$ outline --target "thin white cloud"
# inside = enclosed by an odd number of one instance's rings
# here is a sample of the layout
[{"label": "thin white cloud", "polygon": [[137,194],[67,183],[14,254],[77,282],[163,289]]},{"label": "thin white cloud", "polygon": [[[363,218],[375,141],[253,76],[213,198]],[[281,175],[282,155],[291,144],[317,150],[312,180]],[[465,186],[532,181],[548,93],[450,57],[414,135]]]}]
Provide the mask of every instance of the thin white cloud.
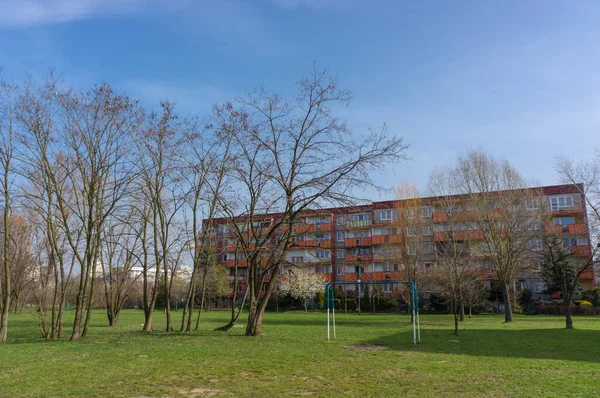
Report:
[{"label": "thin white cloud", "polygon": [[122,15],[143,9],[146,2],[142,0],[0,0],[0,27],[26,27],[30,26],[62,23],[87,19],[96,17],[107,16]]}]

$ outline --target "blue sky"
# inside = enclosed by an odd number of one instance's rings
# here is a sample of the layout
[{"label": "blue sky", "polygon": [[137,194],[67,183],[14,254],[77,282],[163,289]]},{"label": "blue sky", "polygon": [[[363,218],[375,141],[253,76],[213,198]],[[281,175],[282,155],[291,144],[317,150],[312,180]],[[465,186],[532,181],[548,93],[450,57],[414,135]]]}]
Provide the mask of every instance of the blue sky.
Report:
[{"label": "blue sky", "polygon": [[[349,108],[340,110],[357,133],[387,122],[391,131],[404,137],[411,145],[409,162],[390,166],[390,171],[376,175],[380,183],[391,188],[404,179],[425,188],[429,172],[435,167],[453,164],[457,154],[476,147],[509,160],[526,177],[545,185],[557,183],[552,159],[559,154],[574,158],[589,157],[600,141],[600,1],[479,1],[449,2],[429,1],[259,0],[250,1],[136,0],[0,0],[0,62],[8,79],[21,79],[26,72],[42,76],[51,65],[74,87],[83,88],[105,81],[139,99],[149,108],[165,97],[177,101],[182,112],[206,114],[214,103],[233,98],[260,84],[284,94],[293,94],[294,82],[311,70],[312,60],[329,69],[355,96]],[[393,194],[368,193],[374,200],[392,198]]]}]

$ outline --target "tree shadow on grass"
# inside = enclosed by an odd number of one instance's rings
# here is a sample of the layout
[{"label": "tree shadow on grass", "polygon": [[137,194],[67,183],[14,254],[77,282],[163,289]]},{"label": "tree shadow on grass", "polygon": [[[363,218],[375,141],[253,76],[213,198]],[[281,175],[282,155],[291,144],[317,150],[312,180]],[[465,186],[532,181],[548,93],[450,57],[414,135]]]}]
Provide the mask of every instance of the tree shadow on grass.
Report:
[{"label": "tree shadow on grass", "polygon": [[375,338],[364,342],[363,344],[388,346],[391,350],[434,353],[492,357],[505,357],[535,359],[545,359],[564,360],[595,363],[600,364],[600,331],[592,330],[540,329],[506,330],[482,329],[460,331],[460,336],[454,336],[451,329],[421,330],[421,342],[417,346],[413,345],[413,331],[405,331]]}]

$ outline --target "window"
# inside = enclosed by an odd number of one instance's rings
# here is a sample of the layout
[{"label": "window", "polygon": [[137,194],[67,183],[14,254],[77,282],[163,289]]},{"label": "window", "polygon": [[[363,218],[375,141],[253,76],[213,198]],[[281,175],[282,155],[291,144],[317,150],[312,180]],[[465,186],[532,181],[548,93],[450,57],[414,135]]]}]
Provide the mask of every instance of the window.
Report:
[{"label": "window", "polygon": [[423,254],[427,255],[431,255],[434,254],[435,249],[434,248],[434,244],[432,243],[425,243],[423,246]]},{"label": "window", "polygon": [[363,255],[367,255],[371,254],[370,252],[370,248],[368,247],[362,247],[360,248],[356,248],[355,251],[355,255],[359,256]]},{"label": "window", "polygon": [[392,272],[394,271],[394,267],[393,264],[385,263],[382,267],[382,271],[387,272]]},{"label": "window", "polygon": [[345,257],[345,253],[344,249],[338,249],[336,252],[337,259],[338,258],[343,259]]},{"label": "window", "polygon": [[575,238],[563,238],[562,242],[564,247],[568,247],[577,246],[577,239]]},{"label": "window", "polygon": [[366,214],[356,214],[351,217],[353,217],[353,221],[368,221],[369,219],[368,215]]},{"label": "window", "polygon": [[551,210],[554,211],[559,211],[562,209],[568,208],[572,208],[573,206],[573,200],[572,196],[558,196],[554,197],[551,197],[550,200]]},{"label": "window", "polygon": [[537,293],[541,293],[548,289],[548,285],[545,283],[541,281],[537,281],[539,282],[535,282],[534,287],[534,291]]},{"label": "window", "polygon": [[336,274],[339,275],[343,275],[344,273],[344,267],[342,266],[337,266],[336,269]]},{"label": "window", "polygon": [[415,226],[411,227],[407,227],[407,236],[416,236],[418,233],[418,228]]},{"label": "window", "polygon": [[383,287],[383,291],[387,293],[392,292],[393,286],[392,284],[384,284]]},{"label": "window", "polygon": [[227,254],[223,254],[222,259],[223,262],[226,262],[227,260]]},{"label": "window", "polygon": [[537,210],[538,208],[538,201],[535,199],[527,199],[526,202],[526,209],[529,210]]},{"label": "window", "polygon": [[526,281],[522,280],[521,280],[517,282],[516,285],[517,290],[522,290],[527,289],[527,285]]},{"label": "window", "polygon": [[530,249],[535,250],[541,250],[542,248],[542,243],[541,239],[533,239],[529,241],[529,245]]},{"label": "window", "polygon": [[337,232],[337,242],[343,242],[344,240],[344,232]]},{"label": "window", "polygon": [[336,223],[339,225],[343,225],[345,223],[345,219],[344,216],[338,216],[336,219]]},{"label": "window", "polygon": [[409,255],[417,255],[417,247],[416,245],[412,245],[408,246],[407,244],[407,251]]},{"label": "window", "polygon": [[491,209],[499,209],[500,207],[501,206],[497,203],[491,203],[490,206]]},{"label": "window", "polygon": [[280,269],[279,273],[282,275],[288,274],[289,272],[289,267],[285,266],[282,266]]},{"label": "window", "polygon": [[304,257],[302,256],[292,256],[291,258],[291,262],[295,264],[304,263]]},{"label": "window", "polygon": [[422,207],[421,212],[422,217],[429,218],[433,217],[432,216],[433,211],[432,207],[428,206],[424,206],[426,207]]},{"label": "window", "polygon": [[536,230],[540,230],[541,228],[541,224],[539,220],[535,220],[537,221],[532,221],[529,226],[529,230],[535,231]]},{"label": "window", "polygon": [[331,273],[331,265],[326,265],[322,266],[319,266],[315,267],[315,273],[321,274],[330,273]]},{"label": "window", "polygon": [[417,215],[417,209],[413,208],[409,208],[405,209],[405,215],[409,218],[415,218]]},{"label": "window", "polygon": [[316,256],[317,258],[322,259],[328,258],[330,257],[330,253],[328,251],[318,250],[317,249]]},{"label": "window", "polygon": [[426,225],[425,227],[424,225],[423,233],[424,235],[429,236],[433,235],[433,226],[431,225]]},{"label": "window", "polygon": [[315,223],[317,225],[324,224],[328,223],[328,221],[326,217],[322,216],[316,218]]},{"label": "window", "polygon": [[395,215],[395,211],[391,210],[384,210],[380,212],[380,219],[383,220],[391,220],[393,219]]},{"label": "window", "polygon": [[562,217],[558,218],[554,218],[553,220],[553,224],[556,226],[565,226],[573,224],[575,224],[575,220],[574,217]]},{"label": "window", "polygon": [[452,206],[446,206],[448,207],[444,207],[443,211],[446,213],[455,213],[460,212],[460,206],[456,206],[450,207]]}]

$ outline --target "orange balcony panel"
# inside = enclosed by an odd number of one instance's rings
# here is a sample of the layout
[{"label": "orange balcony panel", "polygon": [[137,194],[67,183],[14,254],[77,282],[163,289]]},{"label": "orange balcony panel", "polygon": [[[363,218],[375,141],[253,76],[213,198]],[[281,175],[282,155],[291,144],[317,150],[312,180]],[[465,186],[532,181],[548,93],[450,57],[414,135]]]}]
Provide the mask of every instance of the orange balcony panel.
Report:
[{"label": "orange balcony panel", "polygon": [[448,215],[445,213],[433,213],[433,222],[436,223],[443,223],[448,221]]},{"label": "orange balcony panel", "polygon": [[568,233],[571,234],[576,234],[580,235],[583,234],[587,234],[588,230],[587,229],[587,225],[585,224],[570,224],[572,225],[568,225]]},{"label": "orange balcony panel", "polygon": [[321,274],[323,275],[323,279],[327,282],[331,282],[333,279],[333,275],[330,273],[324,273],[326,274]]},{"label": "orange balcony panel", "polygon": [[401,243],[402,241],[402,236],[397,234],[392,234],[394,235],[387,235],[388,239],[388,243],[393,244]]},{"label": "orange balcony panel", "polygon": [[584,257],[590,257],[591,255],[591,251],[589,246],[571,246],[571,253],[573,256]]},{"label": "orange balcony panel", "polygon": [[295,226],[295,232],[296,234],[300,234],[310,232],[314,232],[315,230],[315,225],[313,224],[299,224]]},{"label": "orange balcony panel", "polygon": [[371,263],[373,260],[373,255],[371,254],[369,255],[347,255],[345,258],[345,262],[348,263],[358,263],[356,262],[363,263]]},{"label": "orange balcony panel", "polygon": [[[397,244],[402,242],[402,238],[401,235],[393,234],[391,235],[379,235],[373,236],[369,239],[371,239],[371,244],[375,245],[380,244],[378,245],[385,244]],[[366,238],[361,238],[364,239]]]},{"label": "orange balcony panel", "polygon": [[449,238],[449,234],[446,232],[434,232],[434,241],[447,241]]},{"label": "orange balcony panel", "polygon": [[555,232],[556,234],[561,235],[563,234],[563,227],[560,225],[554,225],[556,226],[552,226],[554,227],[554,231],[550,231],[552,232]]},{"label": "orange balcony panel", "polygon": [[557,292],[556,293],[552,293],[551,298],[554,299],[559,299],[561,297],[561,293]]},{"label": "orange balcony panel", "polygon": [[[236,263],[236,260],[227,260],[226,262],[226,266],[229,268],[231,268],[235,267]],[[237,260],[237,266],[240,267],[247,267],[247,263],[246,260]]]},{"label": "orange balcony panel", "polygon": [[360,242],[359,245],[362,246],[371,246],[372,244],[372,238],[370,237],[365,237],[363,238],[359,238]]},{"label": "orange balcony panel", "polygon": [[357,280],[357,274],[355,273],[345,274],[345,281],[352,282],[358,281]]},{"label": "orange balcony panel", "polygon": [[580,275],[580,279],[585,280],[593,280],[594,278],[594,270],[591,268],[589,268]]},{"label": "orange balcony panel", "polygon": [[316,224],[316,231],[322,231],[327,232],[332,231],[332,224],[330,223],[327,223],[323,224]]},{"label": "orange balcony panel", "polygon": [[372,236],[372,244],[382,244],[386,243],[385,240],[385,236],[382,235]]},{"label": "orange balcony panel", "polygon": [[357,239],[355,238],[347,238],[344,240],[345,246],[346,247],[356,247]]},{"label": "orange balcony panel", "polygon": [[297,241],[295,242],[295,246],[302,247],[316,247],[317,245],[317,244],[316,240],[305,240],[303,241]]},{"label": "orange balcony panel", "polygon": [[322,248],[331,248],[331,240],[320,240],[316,241],[316,246]]}]

